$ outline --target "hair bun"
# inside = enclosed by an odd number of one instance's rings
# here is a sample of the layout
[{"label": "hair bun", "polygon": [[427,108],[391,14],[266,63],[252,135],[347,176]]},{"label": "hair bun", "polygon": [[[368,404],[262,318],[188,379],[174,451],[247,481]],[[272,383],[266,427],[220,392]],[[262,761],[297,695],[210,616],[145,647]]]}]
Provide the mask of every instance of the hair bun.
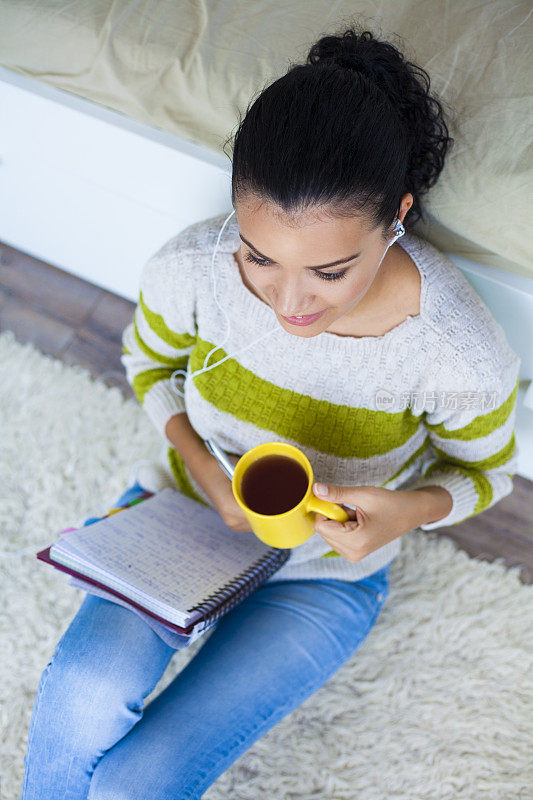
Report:
[{"label": "hair bun", "polygon": [[308,56],[308,62],[317,66],[335,66],[364,74],[371,78],[374,74],[376,47],[377,43],[370,31],[365,31],[358,35],[354,30],[350,29],[339,36],[325,36],[313,45]]}]

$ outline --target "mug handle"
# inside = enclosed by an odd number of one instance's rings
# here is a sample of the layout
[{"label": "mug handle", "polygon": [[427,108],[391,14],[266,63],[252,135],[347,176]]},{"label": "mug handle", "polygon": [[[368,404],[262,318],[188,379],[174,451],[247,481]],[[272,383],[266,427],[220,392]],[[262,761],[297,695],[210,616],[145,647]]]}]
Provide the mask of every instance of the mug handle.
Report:
[{"label": "mug handle", "polygon": [[308,511],[318,512],[329,518],[339,522],[345,522],[349,520],[349,517],[345,510],[339,505],[330,501],[324,500],[312,495],[307,505]]}]

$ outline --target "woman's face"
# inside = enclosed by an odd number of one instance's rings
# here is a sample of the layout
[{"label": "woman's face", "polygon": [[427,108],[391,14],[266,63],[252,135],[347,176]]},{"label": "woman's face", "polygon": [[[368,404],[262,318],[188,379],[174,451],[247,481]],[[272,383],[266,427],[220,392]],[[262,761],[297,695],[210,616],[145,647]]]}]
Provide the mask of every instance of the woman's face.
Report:
[{"label": "woman's face", "polygon": [[[240,203],[235,210],[242,244],[236,255],[249,282],[263,300],[271,306],[283,328],[289,333],[306,338],[316,336],[340,321],[344,324],[349,323],[350,315],[362,302],[374,283],[380,262],[393,233],[384,241],[379,227],[371,231],[360,218],[331,218],[313,211],[289,227],[285,218],[266,203],[249,201],[246,205]],[[299,315],[310,315],[323,312],[316,320],[307,325],[298,325],[284,318]]]}]

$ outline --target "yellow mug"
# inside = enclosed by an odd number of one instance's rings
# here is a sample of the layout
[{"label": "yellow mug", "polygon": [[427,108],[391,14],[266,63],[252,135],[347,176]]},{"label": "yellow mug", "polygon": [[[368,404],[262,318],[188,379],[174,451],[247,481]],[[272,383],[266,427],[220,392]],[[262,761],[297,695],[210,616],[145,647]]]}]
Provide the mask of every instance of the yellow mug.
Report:
[{"label": "yellow mug", "polygon": [[[236,464],[232,480],[232,488],[235,498],[249,522],[253,533],[267,545],[278,548],[293,548],[303,543],[313,535],[315,519],[313,511],[340,522],[345,522],[350,518],[342,507],[330,501],[324,500],[315,496],[312,489],[314,481],[313,471],[310,462],[303,452],[293,445],[281,442],[269,442],[257,446],[247,451]],[[308,485],[305,495],[295,507],[286,512],[273,515],[266,515],[255,512],[246,505],[242,496],[241,487],[243,477],[250,465],[259,459],[271,455],[281,455],[290,457],[299,463],[306,471],[308,478]]]}]

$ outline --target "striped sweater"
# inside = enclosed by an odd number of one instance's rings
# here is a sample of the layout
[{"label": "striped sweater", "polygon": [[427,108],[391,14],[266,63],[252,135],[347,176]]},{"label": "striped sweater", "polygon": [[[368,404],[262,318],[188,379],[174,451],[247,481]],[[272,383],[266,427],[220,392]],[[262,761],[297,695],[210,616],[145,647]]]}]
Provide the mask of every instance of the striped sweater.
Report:
[{"label": "striped sweater", "polygon": [[[420,313],[404,320],[382,336],[350,337],[325,331],[309,339],[292,335],[280,326],[274,311],[245,286],[233,254],[241,246],[235,215],[229,220],[221,236],[215,262],[217,298],[231,324],[214,301],[210,259],[226,213],[191,225],[166,242],[146,263],[141,273],[139,299],[132,322],[124,329],[122,361],[127,379],[163,440],[159,463],[171,485],[203,504],[213,505],[165,434],[168,418],[185,410],[199,437],[214,439],[225,451],[240,454],[265,441],[283,441],[297,446],[308,456],[317,481],[342,485],[371,485],[394,489],[428,485],[445,486],[454,502],[446,518],[419,526],[423,531],[455,524],[483,511],[511,492],[517,454],[514,427],[520,361],[491,312],[452,261],[416,234],[408,232],[398,242],[413,260],[421,275]],[[353,564],[338,554],[315,532],[309,540],[291,551],[289,559],[268,581],[301,578],[360,579],[388,564],[400,552],[401,536]],[[176,368],[188,371],[184,398],[175,392],[170,377]],[[206,366],[217,366],[190,379],[189,373],[203,368],[206,355],[219,344]]]}]

